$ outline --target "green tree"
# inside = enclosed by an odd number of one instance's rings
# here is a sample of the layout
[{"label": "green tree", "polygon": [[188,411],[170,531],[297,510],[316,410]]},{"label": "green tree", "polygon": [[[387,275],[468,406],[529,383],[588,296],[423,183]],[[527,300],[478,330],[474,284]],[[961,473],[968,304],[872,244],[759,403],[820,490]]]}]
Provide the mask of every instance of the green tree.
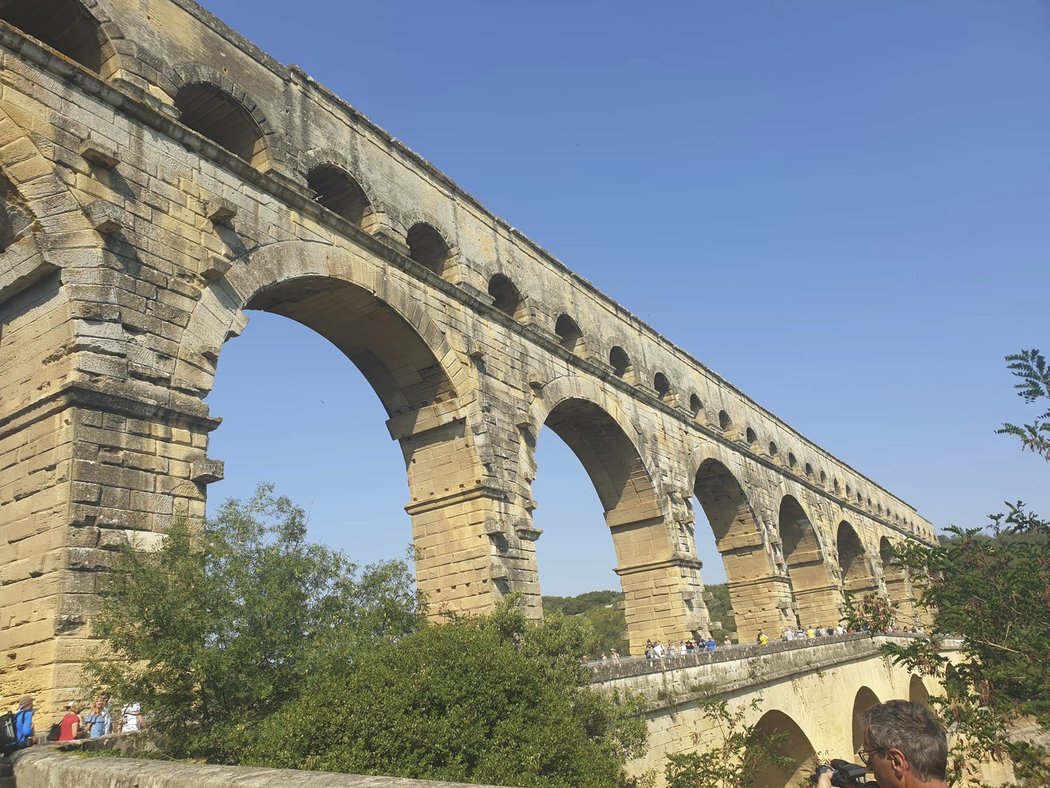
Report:
[{"label": "green tree", "polygon": [[[1050,369],[1043,355],[1037,349],[1029,349],[1007,357],[1008,367],[1018,380],[1015,386],[1019,394],[1027,403],[1032,404],[1041,399],[1050,400]],[[1005,422],[998,433],[1014,435],[1019,438],[1023,448],[1031,450],[1050,462],[1050,407],[1032,423],[1020,426]]]},{"label": "green tree", "polygon": [[[942,679],[945,694],[930,699],[955,734],[951,761],[952,779],[961,780],[969,762],[1011,756],[1022,785],[1047,785],[1050,781],[1044,753],[1011,737],[1012,724],[1021,716],[1033,717],[1045,730],[1050,724],[1050,523],[1030,512],[1018,501],[1004,514],[993,515],[988,529],[948,529],[950,536],[933,546],[907,542],[897,548],[896,562],[907,569],[922,592],[918,603],[933,615],[935,631],[960,634],[963,638],[962,659],[955,665],[939,652],[937,639],[886,646],[886,650],[896,663]],[[1027,403],[1050,398],[1050,372],[1041,353],[1032,349],[1007,358],[1011,370],[1020,380],[1016,387]],[[999,432],[1020,437],[1023,446],[1049,459],[1050,410],[1028,426],[1004,425]]]},{"label": "green tree", "polygon": [[261,723],[248,762],[278,766],[522,786],[629,786],[623,763],[644,751],[645,726],[632,707],[588,687],[580,663],[588,633],[577,621],[552,613],[544,623],[529,623],[513,599],[487,618],[457,618],[445,624],[428,625],[396,642],[388,641],[334,661],[310,676],[304,692]]},{"label": "green tree", "polygon": [[719,740],[714,746],[704,750],[669,755],[665,769],[665,777],[668,788],[752,788],[759,783],[760,777],[772,769],[790,772],[795,761],[781,752],[787,735],[782,732],[766,732],[753,725],[744,724],[747,714],[758,712],[762,702],[757,698],[747,707],[730,712],[727,700],[716,698],[707,698],[698,703],[704,719],[718,730]]},{"label": "green tree", "polygon": [[897,605],[874,593],[867,594],[857,600],[853,594],[847,593],[845,599],[843,614],[841,620],[846,627],[856,630],[867,628],[872,634],[879,634],[891,631],[895,620]]},{"label": "green tree", "polygon": [[271,486],[261,486],[246,505],[230,500],[201,531],[176,521],[156,552],[124,550],[104,585],[101,608],[93,621],[95,634],[108,642],[108,654],[88,665],[94,681],[120,698],[143,702],[152,729],[160,734],[170,755],[236,763],[260,713],[298,696],[310,671],[330,653],[415,631],[421,621],[421,607],[405,562],[387,562],[359,569],[340,553],[306,541],[305,513],[286,498],[275,496]]},{"label": "green tree", "polygon": [[621,592],[609,591],[591,591],[572,597],[544,596],[542,600],[545,614],[560,613],[570,616],[577,617],[589,627],[593,634],[586,647],[586,653],[594,658],[615,648],[622,657],[628,654],[629,644],[625,637],[626,623],[623,605],[624,596]]}]

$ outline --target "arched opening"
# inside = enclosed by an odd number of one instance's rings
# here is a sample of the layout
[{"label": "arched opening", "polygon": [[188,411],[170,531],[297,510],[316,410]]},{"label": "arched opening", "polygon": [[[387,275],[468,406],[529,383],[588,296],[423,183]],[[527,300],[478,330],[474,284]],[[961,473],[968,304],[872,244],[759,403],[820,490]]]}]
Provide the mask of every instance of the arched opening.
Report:
[{"label": "arched opening", "polygon": [[754,429],[749,426],[746,430],[746,441],[749,445],[753,445],[757,440],[757,435]]},{"label": "arched opening", "polygon": [[690,395],[689,405],[690,413],[695,417],[699,416],[703,408],[703,404],[698,395],[694,393]]},{"label": "arched opening", "polygon": [[806,477],[811,478],[814,472],[813,467],[811,463],[807,462],[804,467],[804,472]]},{"label": "arched opening", "polygon": [[770,441],[768,448],[769,456],[773,458],[777,458],[779,454],[779,449],[777,445],[774,441]]},{"label": "arched opening", "polygon": [[866,711],[874,706],[879,705],[880,701],[873,691],[866,686],[862,686],[856,694],[852,713],[852,732],[853,750],[856,754],[864,745],[864,737],[865,725],[862,717]]},{"label": "arched opening", "polygon": [[[701,465],[694,480],[694,491],[715,540],[715,546],[722,559],[739,642],[752,642],[761,630],[773,638],[791,618],[787,601],[789,589],[785,580],[772,565],[760,524],[740,484],[725,465],[715,459],[707,459]],[[698,515],[696,529],[704,528],[704,524]]]},{"label": "arched opening", "polygon": [[367,231],[371,231],[374,215],[372,207],[363,189],[358,182],[342,169],[333,165],[323,164],[312,169],[307,176],[307,185],[315,194],[315,199],[324,207],[345,219],[358,228]]},{"label": "arched opening", "polygon": [[623,348],[619,346],[615,346],[611,348],[609,356],[609,362],[613,369],[614,374],[619,377],[626,378],[632,373],[632,368],[629,356]]},{"label": "arched opening", "polygon": [[493,305],[502,312],[521,322],[525,322],[526,312],[524,301],[518,289],[508,277],[502,274],[495,274],[489,279],[488,292],[493,300]]},{"label": "arched opening", "polygon": [[406,240],[409,247],[409,257],[443,278],[449,279],[453,268],[450,248],[441,235],[434,227],[425,223],[417,223],[409,229]]},{"label": "arched opening", "polygon": [[779,533],[782,545],[783,555],[793,594],[798,618],[797,624],[805,627],[834,626],[839,622],[841,598],[837,586],[828,571],[828,565],[811,522],[798,501],[793,496],[785,496],[781,503],[779,513]]},{"label": "arched opening", "polygon": [[874,591],[876,587],[870,568],[869,562],[862,543],[856,532],[848,522],[843,521],[838,525],[836,541],[843,586],[846,593],[859,598]]},{"label": "arched opening", "polygon": [[672,397],[672,388],[670,383],[665,374],[661,372],[657,372],[654,378],[653,386],[657,394],[661,399],[666,400]]},{"label": "arched opening", "polygon": [[788,464],[789,468],[794,469],[796,468],[798,463],[797,459],[793,453],[789,452],[788,457]]},{"label": "arched opening", "polygon": [[725,410],[719,410],[719,428],[724,433],[728,433],[732,430],[733,424],[732,420],[729,415]]},{"label": "arched opening", "polygon": [[[452,560],[451,534],[457,525],[447,512],[421,507],[470,481],[478,468],[462,422],[453,417],[455,392],[451,379],[422,335],[391,305],[354,284],[315,275],[291,280],[257,291],[244,308],[269,313],[255,315],[244,337],[222,351],[209,408],[227,420],[212,436],[210,454],[222,457],[231,441],[239,441],[240,453],[251,458],[247,469],[227,464],[226,480],[210,488],[213,503],[228,495],[244,497],[257,482],[270,481],[311,512],[310,529],[327,543],[346,549],[357,562],[401,557],[408,542],[416,543],[419,588],[427,593],[435,610],[481,590],[450,587],[447,571],[440,569]],[[251,350],[250,363],[225,369],[243,352]],[[292,431],[293,449],[273,434]],[[361,374],[346,374],[352,365],[338,362],[348,358]],[[262,342],[251,339],[257,328],[263,329]],[[411,510],[411,529],[405,519],[405,508]],[[245,367],[253,366],[258,374],[253,378]]]},{"label": "arched opening", "polygon": [[880,540],[880,558],[887,595],[891,603],[896,606],[895,617],[895,625],[909,629],[916,627],[919,623],[916,619],[916,610],[908,577],[905,569],[896,562],[894,547],[888,538],[884,536]]},{"label": "arched opening", "polygon": [[262,131],[247,110],[232,96],[216,86],[206,83],[192,83],[182,87],[176,94],[174,103],[180,114],[179,120],[185,125],[258,169],[263,169],[268,162],[267,146]]},{"label": "arched opening", "polygon": [[785,767],[779,767],[771,763],[762,763],[758,765],[753,784],[758,788],[793,788],[806,782],[814,767],[816,759],[816,752],[811,742],[796,722],[781,711],[774,710],[765,713],[756,725],[756,732],[776,738],[776,747],[780,754],[790,759],[790,763]]},{"label": "arched opening", "polygon": [[921,677],[913,674],[910,679],[909,688],[909,698],[910,702],[930,707],[930,694]]},{"label": "arched opening", "polygon": [[47,45],[88,69],[106,77],[112,69],[107,63],[111,47],[100,25],[81,3],[74,0],[0,0],[0,18]]},{"label": "arched opening", "polygon": [[[610,535],[615,556],[615,569],[624,597],[626,624],[633,653],[638,653],[647,637],[682,637],[683,610],[666,610],[666,602],[675,582],[680,582],[665,564],[671,553],[671,546],[654,485],[636,447],[618,423],[598,405],[584,399],[570,398],[559,402],[546,417],[545,424],[565,444],[585,470],[602,508],[605,527]],[[576,557],[583,552],[602,554],[604,547],[596,541],[608,538],[596,530],[591,534],[579,536],[568,557],[569,572]],[[533,521],[537,527],[548,522],[543,513],[543,501],[537,494],[537,509]],[[544,538],[537,541],[537,561],[543,563],[545,549]],[[537,480],[546,470],[537,464]]]},{"label": "arched opening", "polygon": [[555,327],[555,332],[562,347],[577,355],[584,356],[584,346],[583,333],[576,321],[568,315],[563,313],[557,319]]}]

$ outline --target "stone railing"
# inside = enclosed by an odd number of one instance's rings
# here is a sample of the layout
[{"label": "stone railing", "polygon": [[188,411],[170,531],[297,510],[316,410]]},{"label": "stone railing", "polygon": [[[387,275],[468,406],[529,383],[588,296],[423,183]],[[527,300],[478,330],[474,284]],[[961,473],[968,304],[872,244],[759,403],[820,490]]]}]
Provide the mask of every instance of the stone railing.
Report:
[{"label": "stone railing", "polygon": [[[913,638],[919,635],[887,635],[849,634],[813,639],[771,642],[764,646],[754,645],[723,647],[714,651],[650,660],[643,657],[621,660],[620,664],[602,663],[591,666],[593,686],[620,693],[640,696],[649,712],[712,695],[757,687],[807,673],[823,671],[844,663],[879,657],[882,645],[892,641]],[[941,650],[957,651],[961,644],[959,640],[942,640]]]},{"label": "stone railing", "polygon": [[14,777],[0,775],[0,781],[9,782],[9,787],[0,784],[0,788],[45,788],[62,785],[92,788],[226,788],[233,785],[249,788],[408,788],[468,788],[462,784],[391,777],[367,776],[262,768],[187,764],[165,761],[115,757],[85,757],[76,752],[81,747],[73,744],[66,746],[36,746],[16,753],[8,770]]}]

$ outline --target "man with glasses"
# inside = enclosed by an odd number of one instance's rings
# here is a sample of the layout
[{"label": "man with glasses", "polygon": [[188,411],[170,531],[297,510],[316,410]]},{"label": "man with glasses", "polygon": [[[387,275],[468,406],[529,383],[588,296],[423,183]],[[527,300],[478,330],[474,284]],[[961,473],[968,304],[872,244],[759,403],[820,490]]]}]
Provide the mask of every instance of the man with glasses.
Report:
[{"label": "man with glasses", "polygon": [[[858,752],[863,764],[872,771],[879,788],[946,788],[947,744],[945,731],[928,707],[901,700],[895,700],[871,707],[863,716],[865,725],[864,745]],[[831,788],[831,773],[827,772],[819,776],[816,788]]]}]

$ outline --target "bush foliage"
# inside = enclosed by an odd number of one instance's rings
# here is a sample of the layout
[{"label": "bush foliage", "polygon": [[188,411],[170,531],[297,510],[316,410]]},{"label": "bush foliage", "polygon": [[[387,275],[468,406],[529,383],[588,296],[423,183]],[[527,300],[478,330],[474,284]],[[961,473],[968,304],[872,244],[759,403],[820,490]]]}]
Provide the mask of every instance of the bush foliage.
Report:
[{"label": "bush foliage", "polygon": [[304,511],[263,485],[248,503],[228,502],[201,531],[176,522],[156,552],[124,550],[106,583],[94,630],[108,644],[108,653],[88,666],[95,683],[120,699],[141,701],[164,752],[175,758],[517,785],[628,785],[623,763],[643,751],[646,729],[632,707],[588,688],[579,662],[595,638],[584,622],[553,614],[543,624],[527,621],[515,598],[509,599],[491,616],[428,624],[424,601],[415,592],[407,562],[397,560],[358,568],[339,552],[307,542]]}]

